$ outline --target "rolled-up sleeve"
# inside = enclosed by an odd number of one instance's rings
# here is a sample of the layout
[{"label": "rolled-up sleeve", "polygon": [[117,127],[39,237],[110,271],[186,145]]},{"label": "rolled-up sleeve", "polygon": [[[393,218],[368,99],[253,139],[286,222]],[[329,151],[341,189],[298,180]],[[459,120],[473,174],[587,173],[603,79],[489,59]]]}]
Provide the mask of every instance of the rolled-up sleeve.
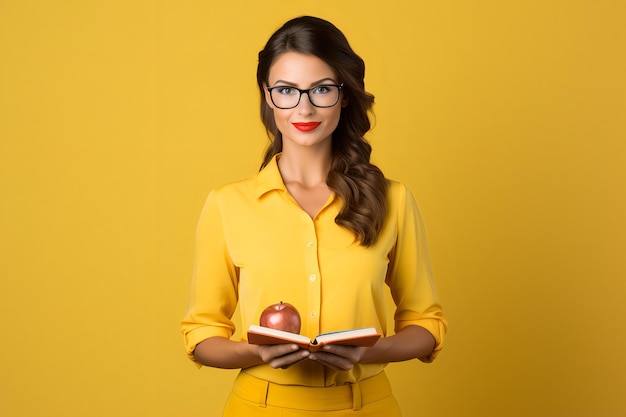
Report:
[{"label": "rolled-up sleeve", "polygon": [[420,359],[425,362],[432,362],[442,348],[444,335],[447,329],[447,323],[443,316],[442,308],[438,301],[434,286],[429,250],[425,231],[422,219],[414,197],[406,187],[402,186],[404,190],[400,195],[398,207],[398,222],[397,241],[390,257],[390,267],[388,271],[387,281],[390,287],[392,296],[396,304],[396,311],[394,317],[396,332],[410,325],[421,326],[430,332],[436,340],[436,346],[433,352],[429,357]]},{"label": "rolled-up sleeve", "polygon": [[196,231],[196,243],[194,267],[187,312],[181,324],[188,357],[195,362],[193,353],[198,343],[211,337],[218,336],[230,338],[235,331],[235,327],[231,319],[237,304],[238,271],[229,255],[220,212],[218,193],[214,190],[209,196],[203,208]]}]

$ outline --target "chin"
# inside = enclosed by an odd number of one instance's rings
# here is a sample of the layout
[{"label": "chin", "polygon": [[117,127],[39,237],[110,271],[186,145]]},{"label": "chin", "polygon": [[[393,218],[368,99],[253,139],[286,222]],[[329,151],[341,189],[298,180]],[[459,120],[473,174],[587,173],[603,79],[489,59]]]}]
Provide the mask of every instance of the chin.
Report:
[{"label": "chin", "polygon": [[326,136],[325,138],[318,135],[303,134],[287,137],[283,135],[283,147],[293,145],[299,147],[304,147],[309,148],[321,146],[327,143],[330,144],[332,141],[332,136]]}]

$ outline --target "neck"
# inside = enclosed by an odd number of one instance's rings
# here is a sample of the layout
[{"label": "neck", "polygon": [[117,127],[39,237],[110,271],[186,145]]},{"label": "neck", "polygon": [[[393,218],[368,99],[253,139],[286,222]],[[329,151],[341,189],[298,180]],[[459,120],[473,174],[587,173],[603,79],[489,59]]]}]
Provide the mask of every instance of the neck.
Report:
[{"label": "neck", "polygon": [[331,154],[330,149],[325,150],[306,148],[297,150],[284,149],[278,161],[278,165],[282,178],[285,183],[298,183],[305,187],[315,187],[321,184],[325,184],[331,163]]}]

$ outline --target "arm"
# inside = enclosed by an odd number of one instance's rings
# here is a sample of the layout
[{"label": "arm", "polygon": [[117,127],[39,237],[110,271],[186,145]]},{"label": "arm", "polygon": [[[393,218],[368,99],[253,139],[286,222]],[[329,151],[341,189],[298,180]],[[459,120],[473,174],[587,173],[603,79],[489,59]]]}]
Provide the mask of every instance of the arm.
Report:
[{"label": "arm", "polygon": [[360,361],[362,363],[380,363],[395,362],[427,357],[431,355],[435,347],[435,339],[432,334],[422,327],[414,325],[411,325],[404,328],[394,335],[379,340],[373,347],[366,350],[363,355]]},{"label": "arm", "polygon": [[402,329],[396,334],[389,337],[381,338],[372,348],[355,347],[336,345],[328,345],[317,352],[309,355],[309,359],[317,361],[335,370],[348,370],[358,363],[383,363],[403,361],[418,358],[424,358],[430,356],[434,350],[436,342],[432,334],[422,327],[413,324]]},{"label": "arm", "polygon": [[254,345],[243,342],[233,341],[223,337],[212,337],[199,343],[196,347],[193,353],[195,360],[202,365],[220,368],[234,369],[235,368],[245,368],[256,365],[266,363],[275,368],[287,368],[310,355],[307,350],[299,349],[297,345],[285,344],[261,346],[262,345]]}]

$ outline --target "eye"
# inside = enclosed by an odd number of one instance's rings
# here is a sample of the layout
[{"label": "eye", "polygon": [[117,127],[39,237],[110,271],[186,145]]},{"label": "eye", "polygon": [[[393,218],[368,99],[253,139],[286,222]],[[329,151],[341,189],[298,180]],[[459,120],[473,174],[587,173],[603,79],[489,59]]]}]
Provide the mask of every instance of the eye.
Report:
[{"label": "eye", "polygon": [[331,88],[331,86],[320,85],[311,89],[311,92],[314,94],[320,95],[327,94],[330,92]]},{"label": "eye", "polygon": [[296,91],[294,88],[290,87],[279,87],[273,90],[279,94],[284,95],[292,95],[296,93]]}]

